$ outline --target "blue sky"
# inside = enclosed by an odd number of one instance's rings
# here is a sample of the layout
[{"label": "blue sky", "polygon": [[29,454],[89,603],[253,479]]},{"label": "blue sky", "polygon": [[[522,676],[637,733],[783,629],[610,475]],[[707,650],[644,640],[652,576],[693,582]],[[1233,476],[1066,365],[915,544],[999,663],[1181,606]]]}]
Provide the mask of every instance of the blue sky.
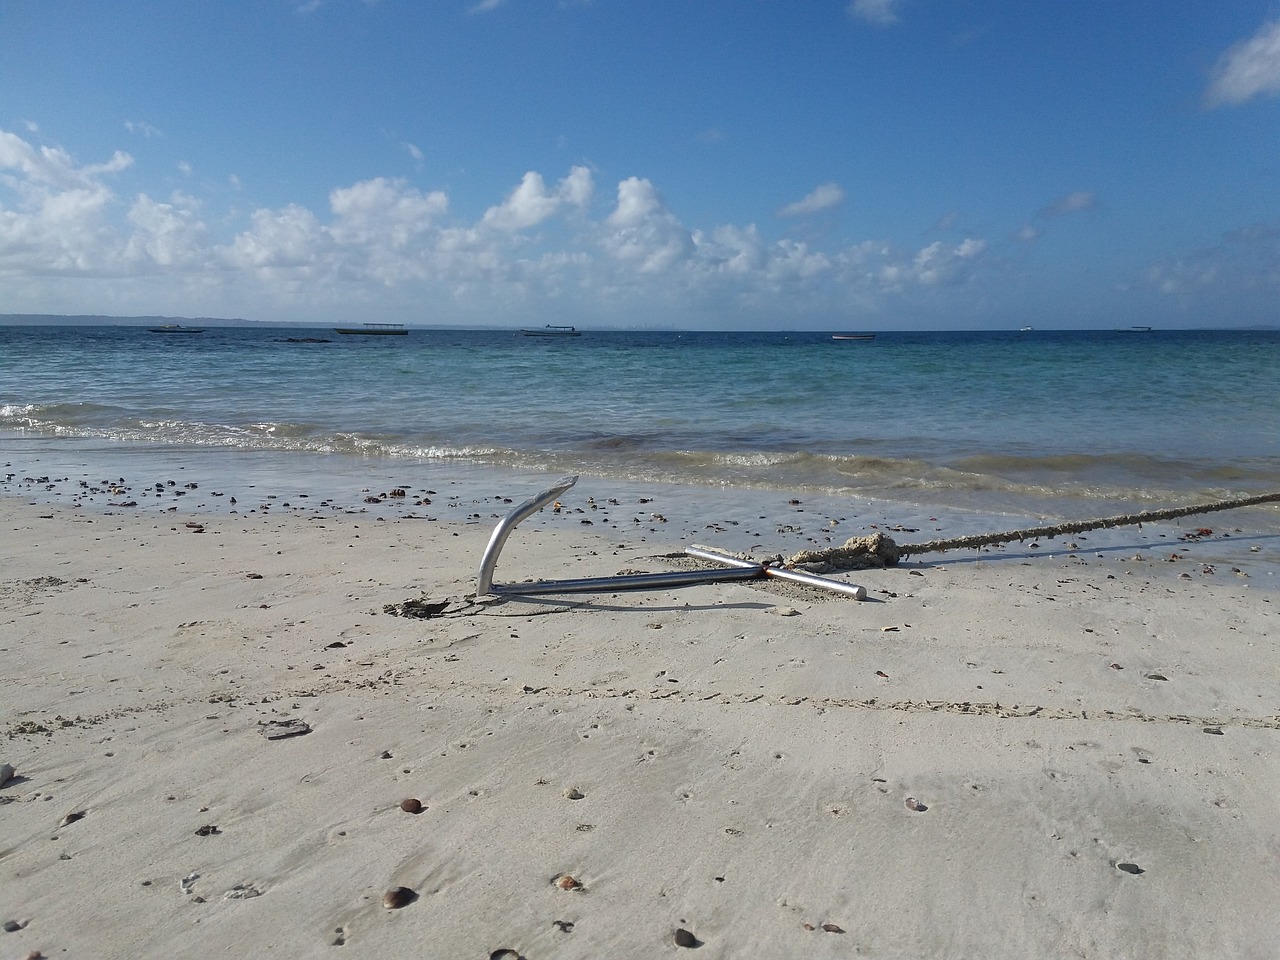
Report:
[{"label": "blue sky", "polygon": [[41,0],[0,6],[0,311],[11,313],[218,316],[273,322],[399,321],[413,324],[639,326],[735,329],[934,329],[1230,326],[1280,323],[1280,2],[940,0],[383,0]]}]

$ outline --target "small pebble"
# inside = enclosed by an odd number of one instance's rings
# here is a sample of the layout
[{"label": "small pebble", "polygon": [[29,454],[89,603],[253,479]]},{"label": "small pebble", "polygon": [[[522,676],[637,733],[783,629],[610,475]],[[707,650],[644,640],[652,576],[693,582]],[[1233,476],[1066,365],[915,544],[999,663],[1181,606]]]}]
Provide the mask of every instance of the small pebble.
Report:
[{"label": "small pebble", "polygon": [[22,926],[19,922],[12,920],[4,922],[3,929],[6,932],[15,932],[22,929]]},{"label": "small pebble", "polygon": [[582,799],[586,796],[575,787],[565,791],[564,795],[567,799],[574,800],[578,800]]},{"label": "small pebble", "polygon": [[675,944],[680,947],[693,948],[700,945],[700,941],[689,931],[683,928],[679,928],[675,931],[674,938]]},{"label": "small pebble", "polygon": [[501,948],[494,951],[490,954],[489,960],[521,960],[518,951],[508,948]]},{"label": "small pebble", "polygon": [[563,890],[571,890],[580,889],[582,886],[581,882],[569,875],[562,875],[554,881],[556,886]]},{"label": "small pebble", "polygon": [[401,886],[387,891],[383,896],[383,904],[386,909],[398,909],[408,905],[417,897],[416,893],[409,888]]},{"label": "small pebble", "polygon": [[842,934],[846,931],[835,923],[824,923],[821,928],[825,932]]},{"label": "small pebble", "polygon": [[1144,873],[1144,869],[1133,863],[1123,862],[1116,864],[1117,869],[1132,875],[1138,875]]},{"label": "small pebble", "polygon": [[925,812],[928,808],[928,806],[912,797],[907,797],[904,802],[907,809],[914,812]]},{"label": "small pebble", "polygon": [[0,787],[2,787],[12,779],[16,774],[16,770],[13,765],[8,763],[0,764]]},{"label": "small pebble", "polygon": [[86,811],[76,811],[66,815],[61,821],[59,825],[61,826],[65,826],[83,819],[86,815]]},{"label": "small pebble", "polygon": [[420,801],[415,798],[406,798],[400,802],[400,808],[404,811],[411,814],[417,814],[421,812],[423,807]]}]

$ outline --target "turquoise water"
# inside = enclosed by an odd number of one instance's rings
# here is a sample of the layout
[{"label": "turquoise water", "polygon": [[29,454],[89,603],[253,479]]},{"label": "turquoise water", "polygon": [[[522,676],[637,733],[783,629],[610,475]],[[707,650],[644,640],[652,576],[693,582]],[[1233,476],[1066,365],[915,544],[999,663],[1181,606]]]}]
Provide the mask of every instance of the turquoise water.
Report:
[{"label": "turquoise water", "polygon": [[1087,513],[1091,502],[1131,503],[1138,508],[1280,489],[1280,333],[1272,331],[881,333],[872,341],[833,341],[829,334],[753,334],[589,331],[571,341],[524,338],[509,331],[412,331],[408,337],[343,337],[330,330],[208,327],[202,335],[158,335],[138,327],[0,327],[0,429],[7,436],[93,439],[220,451],[258,451],[286,459],[311,452],[385,462],[429,462],[640,481],[723,486],[976,507],[1009,504],[1034,512]]}]

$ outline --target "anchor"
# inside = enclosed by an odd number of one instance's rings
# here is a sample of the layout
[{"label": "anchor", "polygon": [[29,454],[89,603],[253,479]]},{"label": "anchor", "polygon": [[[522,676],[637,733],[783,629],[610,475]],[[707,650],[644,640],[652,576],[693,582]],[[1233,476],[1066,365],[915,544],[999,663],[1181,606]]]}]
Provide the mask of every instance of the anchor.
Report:
[{"label": "anchor", "polygon": [[712,583],[773,578],[834,592],[860,600],[867,599],[866,587],[805,572],[744,559],[704,547],[692,546],[685,549],[686,555],[722,565],[718,568],[555,580],[540,580],[516,584],[500,584],[493,581],[499,553],[515,527],[575,485],[579,476],[562,477],[556,484],[513,508],[494,528],[481,560],[477,581],[477,596],[509,596],[554,593],[584,593],[638,590]]}]

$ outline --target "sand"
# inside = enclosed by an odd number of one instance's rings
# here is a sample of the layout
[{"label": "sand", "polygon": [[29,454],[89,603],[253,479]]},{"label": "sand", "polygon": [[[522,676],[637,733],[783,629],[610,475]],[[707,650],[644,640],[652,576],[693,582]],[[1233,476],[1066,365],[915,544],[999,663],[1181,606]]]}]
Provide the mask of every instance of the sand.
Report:
[{"label": "sand", "polygon": [[[864,603],[760,582],[473,605],[466,601],[492,523],[392,517],[109,512],[0,496],[1,759],[17,772],[0,790],[0,923],[0,956],[103,957],[651,958],[697,950],[700,957],[1275,957],[1280,947],[1280,653],[1277,596],[1240,575],[1176,577],[1152,566],[1082,555],[947,556],[850,576],[871,592]],[[503,553],[499,579],[670,569],[661,532],[627,545],[577,521],[520,530]],[[389,615],[384,607],[422,596],[451,604],[428,620]],[[274,721],[302,720],[310,732],[269,740]],[[401,886],[409,903],[388,909],[383,894]]]}]

